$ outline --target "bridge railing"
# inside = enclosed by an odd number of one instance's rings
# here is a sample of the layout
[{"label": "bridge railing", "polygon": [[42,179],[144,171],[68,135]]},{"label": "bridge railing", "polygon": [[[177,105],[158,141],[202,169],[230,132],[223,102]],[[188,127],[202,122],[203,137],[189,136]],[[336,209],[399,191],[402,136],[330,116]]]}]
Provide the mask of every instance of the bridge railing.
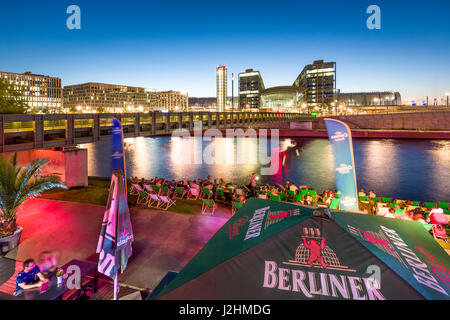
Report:
[{"label": "bridge railing", "polygon": [[248,127],[269,122],[284,121],[311,121],[316,119],[308,115],[296,113],[275,113],[261,112],[255,113],[233,112],[173,112],[167,113],[153,112],[147,113],[97,114],[64,114],[34,115],[30,114],[20,115],[0,115],[0,152],[68,146],[84,143],[93,142],[109,138],[111,131],[113,117],[121,120],[124,130],[125,137],[131,137],[161,135],[169,135],[176,129],[182,128],[193,131],[195,121],[201,121],[204,129],[216,128],[221,129],[237,127]]}]

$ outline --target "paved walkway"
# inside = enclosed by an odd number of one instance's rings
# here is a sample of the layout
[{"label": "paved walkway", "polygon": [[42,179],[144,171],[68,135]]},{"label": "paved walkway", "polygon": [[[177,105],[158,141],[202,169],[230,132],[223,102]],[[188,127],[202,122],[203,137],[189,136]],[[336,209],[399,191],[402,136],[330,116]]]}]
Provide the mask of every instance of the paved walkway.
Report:
[{"label": "paved walkway", "polygon": [[[188,215],[170,212],[131,208],[130,212],[135,238],[132,257],[124,274],[119,275],[119,282],[143,288],[153,289],[169,270],[180,271],[231,216],[229,212],[216,212],[214,216]],[[18,215],[18,224],[24,228],[19,247],[8,254],[11,258],[23,261],[29,258],[37,259],[42,250],[58,250],[61,254],[60,265],[75,259],[98,261],[98,256],[95,252],[105,207],[101,206],[43,199],[33,199],[24,204]]]}]

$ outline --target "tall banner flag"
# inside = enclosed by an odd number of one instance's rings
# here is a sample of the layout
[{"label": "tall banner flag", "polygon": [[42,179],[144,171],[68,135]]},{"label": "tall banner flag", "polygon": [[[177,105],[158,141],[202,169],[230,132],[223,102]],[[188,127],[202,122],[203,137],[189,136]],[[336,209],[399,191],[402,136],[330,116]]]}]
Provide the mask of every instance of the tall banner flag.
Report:
[{"label": "tall banner flag", "polygon": [[98,265],[98,271],[114,280],[114,298],[116,301],[117,295],[117,279],[119,268],[123,272],[127,266],[128,260],[132,253],[132,243],[134,239],[127,200],[123,174],[120,170],[114,170],[112,176],[110,189],[106,208],[101,229],[96,252],[100,254]]},{"label": "tall banner flag", "polygon": [[329,138],[332,148],[334,160],[336,184],[338,192],[341,194],[340,209],[343,210],[358,210],[358,205],[357,188],[352,139],[350,128],[344,123],[340,121],[332,119],[324,119],[327,129]]},{"label": "tall banner flag", "polygon": [[123,132],[121,122],[117,119],[113,117],[112,138],[112,142],[111,155],[112,153],[111,162],[111,171],[118,170],[122,170],[124,179],[126,182],[126,172],[124,152],[123,143]]}]

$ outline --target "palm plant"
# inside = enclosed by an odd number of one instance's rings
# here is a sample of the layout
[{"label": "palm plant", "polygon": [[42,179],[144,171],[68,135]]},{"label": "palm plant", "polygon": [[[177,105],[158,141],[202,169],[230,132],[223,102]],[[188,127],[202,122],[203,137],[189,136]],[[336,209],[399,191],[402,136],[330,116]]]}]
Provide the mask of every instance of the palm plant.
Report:
[{"label": "palm plant", "polygon": [[19,167],[17,163],[17,153],[16,153],[8,160],[0,156],[0,238],[14,234],[17,228],[16,221],[17,211],[22,204],[28,199],[36,198],[44,192],[56,188],[68,189],[64,185],[59,182],[59,178],[51,175],[47,176],[40,176],[39,174],[44,166],[50,160],[41,158],[33,160],[26,168]]}]

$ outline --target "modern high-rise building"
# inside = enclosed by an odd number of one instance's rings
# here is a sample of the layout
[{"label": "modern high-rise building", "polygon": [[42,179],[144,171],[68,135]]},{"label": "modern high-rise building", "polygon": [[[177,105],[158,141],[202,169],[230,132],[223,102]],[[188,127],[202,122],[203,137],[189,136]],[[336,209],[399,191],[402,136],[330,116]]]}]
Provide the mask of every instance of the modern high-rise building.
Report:
[{"label": "modern high-rise building", "polygon": [[65,111],[86,112],[138,112],[151,111],[156,102],[156,94],[155,90],[149,90],[144,88],[110,84],[98,83],[89,82],[89,83],[65,86],[63,90],[64,104]]},{"label": "modern high-rise building", "polygon": [[46,109],[50,112],[60,112],[62,105],[62,94],[61,79],[53,77],[35,74],[28,72],[22,74],[6,72],[0,72],[0,78],[14,86],[14,89],[21,93],[24,101],[30,109],[34,109],[36,111],[41,111]]},{"label": "modern high-rise building", "polygon": [[217,66],[216,73],[217,95],[217,111],[220,112],[224,112],[226,108],[227,96],[227,69],[225,65]]},{"label": "modern high-rise building", "polygon": [[240,109],[249,109],[260,108],[260,102],[261,92],[265,89],[263,81],[259,71],[255,71],[252,69],[248,69],[244,72],[239,74],[239,105]]},{"label": "modern high-rise building", "polygon": [[322,60],[317,60],[305,67],[294,82],[293,86],[305,88],[307,90],[306,97],[307,104],[310,106],[320,106],[329,105],[337,100],[336,93],[336,62],[325,62]]}]

